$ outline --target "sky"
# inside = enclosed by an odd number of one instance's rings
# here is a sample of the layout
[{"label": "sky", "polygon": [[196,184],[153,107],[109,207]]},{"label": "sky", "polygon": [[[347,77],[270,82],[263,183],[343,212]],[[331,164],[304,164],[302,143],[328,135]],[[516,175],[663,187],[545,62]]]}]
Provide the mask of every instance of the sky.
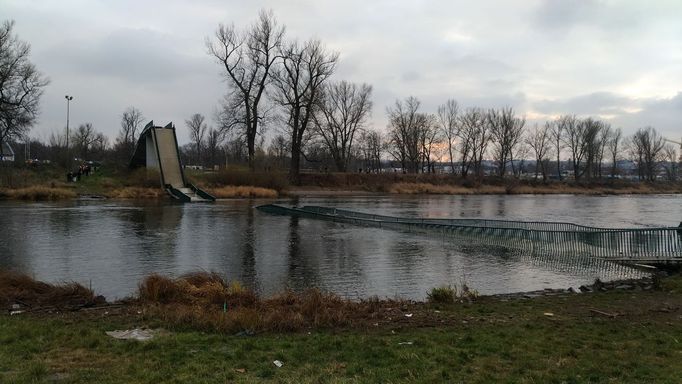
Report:
[{"label": "sky", "polygon": [[[15,34],[32,45],[31,61],[51,80],[43,95],[40,116],[30,135],[43,140],[66,126],[66,95],[72,95],[70,127],[87,122],[113,139],[117,133],[122,112],[133,105],[158,125],[175,122],[180,143],[189,142],[185,121],[194,113],[206,114],[210,125],[215,125],[213,117],[226,88],[220,67],[207,52],[205,41],[212,36],[220,23],[246,27],[254,22],[260,9],[272,10],[280,23],[286,26],[287,39],[320,39],[328,49],[339,52],[340,60],[333,81],[365,82],[373,86],[372,127],[381,131],[387,128],[386,108],[399,99],[414,96],[421,100],[423,112],[433,112],[450,97],[463,107],[497,108],[511,106],[532,125],[565,114],[599,117],[630,134],[640,127],[651,125],[671,139],[682,138],[682,3],[678,0],[627,1],[567,0],[430,1],[310,0],[274,1],[206,1],[65,0],[55,1],[1,0],[0,20],[15,20]],[[277,126],[270,126],[268,137],[277,132]]]}]

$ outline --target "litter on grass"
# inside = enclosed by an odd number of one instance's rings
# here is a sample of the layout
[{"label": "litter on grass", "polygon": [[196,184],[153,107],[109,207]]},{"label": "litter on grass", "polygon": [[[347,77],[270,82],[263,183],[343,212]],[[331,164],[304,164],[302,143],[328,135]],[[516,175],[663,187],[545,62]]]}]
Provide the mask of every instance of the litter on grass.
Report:
[{"label": "litter on grass", "polygon": [[120,330],[110,331],[104,332],[108,335],[116,339],[125,340],[129,340],[146,341],[151,340],[154,336],[154,331],[149,329],[141,329],[138,328],[130,330]]}]

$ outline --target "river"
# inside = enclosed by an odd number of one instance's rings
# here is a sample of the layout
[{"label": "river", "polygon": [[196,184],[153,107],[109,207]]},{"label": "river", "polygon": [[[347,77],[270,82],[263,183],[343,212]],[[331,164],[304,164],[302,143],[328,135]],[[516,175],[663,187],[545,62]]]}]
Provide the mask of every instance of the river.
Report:
[{"label": "river", "polygon": [[316,287],[353,299],[373,296],[424,299],[428,289],[439,285],[464,283],[483,294],[504,293],[552,288],[576,287],[600,277],[605,280],[642,276],[639,271],[606,263],[572,262],[568,260],[536,260],[483,246],[473,246],[464,241],[378,228],[369,228],[330,222],[269,215],[253,209],[256,205],[269,203],[328,206],[382,214],[417,217],[454,217],[565,221],[587,225],[615,227],[677,226],[682,218],[682,195],[599,196],[548,195],[414,196],[369,195],[365,196],[321,196],[267,200],[230,200],[207,204],[178,204],[168,201],[78,200],[44,203],[0,202],[0,267],[23,271],[39,279],[52,282],[75,281],[91,287],[111,300],[133,294],[142,277],[155,272],[175,276],[195,270],[216,271],[229,280],[237,280],[267,296],[288,287],[294,290]]}]

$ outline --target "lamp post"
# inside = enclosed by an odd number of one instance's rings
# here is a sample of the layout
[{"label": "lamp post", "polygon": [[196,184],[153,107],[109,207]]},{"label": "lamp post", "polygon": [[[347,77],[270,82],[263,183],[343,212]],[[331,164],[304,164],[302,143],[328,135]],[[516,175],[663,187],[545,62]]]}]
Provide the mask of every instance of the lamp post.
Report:
[{"label": "lamp post", "polygon": [[67,168],[70,168],[71,158],[70,160],[69,141],[69,119],[70,105],[70,101],[73,100],[73,96],[65,95],[65,98],[67,102],[67,109],[66,130],[66,140],[67,162]]}]

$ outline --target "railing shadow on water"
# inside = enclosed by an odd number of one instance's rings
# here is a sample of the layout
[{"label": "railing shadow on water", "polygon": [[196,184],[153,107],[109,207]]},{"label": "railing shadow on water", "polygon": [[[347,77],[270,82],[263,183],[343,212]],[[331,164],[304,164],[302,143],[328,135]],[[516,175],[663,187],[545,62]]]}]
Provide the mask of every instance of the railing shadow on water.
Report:
[{"label": "railing shadow on water", "polygon": [[275,214],[290,215],[357,225],[377,227],[463,240],[470,244],[477,244],[515,251],[507,254],[523,258],[534,263],[550,264],[558,268],[573,268],[602,269],[630,271],[635,269],[624,264],[631,264],[651,262],[682,262],[682,228],[604,228],[584,226],[572,223],[475,219],[444,219],[410,218],[371,214],[327,207],[307,206],[296,208],[291,208],[274,205],[258,206],[261,211]]}]

